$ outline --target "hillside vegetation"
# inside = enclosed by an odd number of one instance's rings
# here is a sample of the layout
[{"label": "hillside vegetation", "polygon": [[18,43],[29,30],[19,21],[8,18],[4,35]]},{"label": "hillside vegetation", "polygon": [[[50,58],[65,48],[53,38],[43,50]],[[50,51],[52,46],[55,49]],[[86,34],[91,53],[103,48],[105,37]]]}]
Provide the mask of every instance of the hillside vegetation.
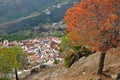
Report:
[{"label": "hillside vegetation", "polygon": [[[54,28],[52,26],[53,23],[59,23],[63,18],[65,14],[66,10],[74,4],[74,1],[80,1],[78,0],[34,0],[36,1],[30,0],[9,0],[8,2],[2,1],[1,2],[0,8],[1,8],[0,18],[1,22],[0,27],[0,32],[1,36],[0,37],[3,38],[7,36],[3,36],[7,34],[11,35],[10,36],[14,34],[19,36],[20,35],[27,36],[23,34],[32,35],[30,34],[36,35],[36,32],[34,32],[34,29],[37,29],[37,35],[44,35],[41,33],[50,34],[54,32],[56,32],[57,33],[51,35],[61,34],[61,31],[65,30],[60,28],[61,25],[58,25],[57,28],[58,28],[57,30]],[[50,14],[46,14],[48,9],[49,12],[50,10]],[[51,29],[46,29],[45,27],[49,27]],[[1,9],[4,8],[6,9]],[[7,39],[9,38],[5,38]],[[4,7],[1,7],[2,6]],[[21,16],[18,16],[19,15]]]},{"label": "hillside vegetation", "polygon": [[29,15],[35,11],[41,12],[43,10],[55,4],[62,3],[60,2],[69,1],[67,0],[33,0],[35,1],[31,0],[0,0],[0,23],[1,23],[17,19],[23,17],[28,16]]}]

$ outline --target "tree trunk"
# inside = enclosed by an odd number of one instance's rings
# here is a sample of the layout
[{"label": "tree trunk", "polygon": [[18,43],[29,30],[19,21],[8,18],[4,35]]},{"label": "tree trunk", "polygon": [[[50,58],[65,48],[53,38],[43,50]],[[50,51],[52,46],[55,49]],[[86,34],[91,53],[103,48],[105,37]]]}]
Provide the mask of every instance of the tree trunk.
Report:
[{"label": "tree trunk", "polygon": [[15,67],[15,72],[16,80],[19,80],[17,72],[17,69]]},{"label": "tree trunk", "polygon": [[102,74],[102,73],[104,66],[105,55],[107,55],[103,52],[101,53],[100,53],[99,66],[97,74],[101,76]]}]

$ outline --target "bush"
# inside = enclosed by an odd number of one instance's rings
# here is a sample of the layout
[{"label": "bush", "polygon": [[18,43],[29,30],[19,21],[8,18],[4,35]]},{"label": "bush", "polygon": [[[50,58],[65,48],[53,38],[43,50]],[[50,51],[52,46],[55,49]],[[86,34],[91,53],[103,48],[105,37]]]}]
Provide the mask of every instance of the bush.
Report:
[{"label": "bush", "polygon": [[69,37],[69,35],[65,34],[67,35],[64,35],[61,39],[60,50],[61,52],[65,52],[66,54],[65,53],[64,63],[66,67],[70,67],[73,63],[83,56],[87,57],[87,56],[91,54],[91,51],[86,47],[81,46],[83,45],[76,46],[74,45]]},{"label": "bush", "polygon": [[82,56],[85,56],[86,57],[90,55],[91,54],[93,53],[87,48],[85,47],[82,47],[81,53],[82,51]]},{"label": "bush", "polygon": [[54,64],[58,65],[57,64],[60,62],[58,60],[54,59]]},{"label": "bush", "polygon": [[66,67],[70,67],[73,63],[79,59],[79,55],[76,53],[75,52],[73,49],[69,49],[71,50],[68,50],[68,53],[67,51],[64,59],[64,63]]},{"label": "bush", "polygon": [[79,53],[79,55],[87,57],[88,56],[92,53],[89,49],[89,48],[81,46],[74,46],[73,48],[78,55]]},{"label": "bush", "polygon": [[64,59],[64,63],[66,67],[70,67],[71,65],[70,57],[68,56],[67,55]]},{"label": "bush", "polygon": [[64,59],[64,63],[66,67],[72,67],[70,66],[80,58],[84,56],[86,57],[91,54],[91,52],[88,48],[80,46],[74,46],[73,49],[71,49],[67,51],[66,52],[65,58]]}]

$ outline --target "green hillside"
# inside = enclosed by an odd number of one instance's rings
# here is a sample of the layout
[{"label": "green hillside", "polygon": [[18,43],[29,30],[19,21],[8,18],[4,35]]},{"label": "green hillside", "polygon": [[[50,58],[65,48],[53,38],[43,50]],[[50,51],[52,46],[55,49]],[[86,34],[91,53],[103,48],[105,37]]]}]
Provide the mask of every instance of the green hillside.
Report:
[{"label": "green hillside", "polygon": [[[80,1],[78,0],[34,0],[8,0],[10,1],[6,3],[2,3],[2,5],[9,4],[6,9],[8,10],[5,11],[4,9],[2,13],[1,12],[0,15],[0,22],[5,22],[0,24],[0,38],[4,39],[15,40],[20,40],[28,38],[32,38],[38,36],[51,35],[60,36],[65,28],[65,26],[61,28],[62,25],[65,25],[63,24],[59,24],[63,19],[64,16],[67,9],[73,5],[75,1]],[[17,6],[13,4],[18,3],[19,3],[19,6],[22,6],[20,7],[14,7]],[[55,23],[57,23],[57,26],[55,27],[51,26]],[[15,8],[15,9],[12,10],[12,7]],[[47,12],[50,12],[50,14],[47,14]],[[0,7],[1,9],[1,5],[0,3]],[[18,9],[17,8],[20,8],[20,10]],[[14,12],[13,10],[14,10],[16,11]],[[2,14],[4,15],[2,16],[1,14]],[[21,5],[20,4],[22,1]],[[25,9],[27,10],[22,10]],[[8,7],[9,5],[10,7]],[[5,8],[4,6],[3,8]],[[11,8],[9,9],[7,8]],[[29,8],[30,7],[32,8]],[[18,13],[15,13],[16,12]],[[2,19],[3,18],[5,19]]]},{"label": "green hillside", "polygon": [[69,1],[67,0],[0,0],[0,23],[3,23],[4,22],[13,20],[23,17],[30,15],[32,12],[36,11],[40,12],[45,9],[55,4],[62,3],[60,2]]}]

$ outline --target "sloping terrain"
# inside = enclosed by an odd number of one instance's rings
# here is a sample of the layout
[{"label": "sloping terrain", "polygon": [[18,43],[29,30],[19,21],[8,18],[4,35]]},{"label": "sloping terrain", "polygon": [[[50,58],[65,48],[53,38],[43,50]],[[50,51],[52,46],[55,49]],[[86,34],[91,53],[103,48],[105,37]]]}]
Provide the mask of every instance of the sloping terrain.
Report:
[{"label": "sloping terrain", "polygon": [[[78,0],[33,0],[35,1],[31,0],[7,0],[3,1],[3,3],[0,4],[0,34],[7,33],[9,34],[22,33],[28,30],[29,30],[29,32],[35,27],[40,27],[45,24],[50,24],[61,21],[63,18],[65,14],[66,10],[74,4],[74,1],[80,1]],[[51,13],[50,14],[46,14],[47,11]],[[6,2],[4,1],[6,1],[8,1]]]},{"label": "sloping terrain", "polygon": [[37,11],[38,11],[38,12],[43,10],[55,4],[62,3],[60,2],[69,1],[67,0],[33,0],[35,1],[31,0],[0,0],[0,23],[9,21],[14,20],[18,18],[30,15],[32,12]]},{"label": "sloping terrain", "polygon": [[[38,73],[33,75],[31,75],[28,77],[22,80],[101,80],[98,78],[100,77],[96,75],[97,69],[98,69],[99,55],[101,54],[97,53],[94,53],[96,54],[93,54],[87,57],[84,57],[80,59],[72,65],[70,69],[69,67],[69,69],[64,67],[63,64],[60,64],[56,66],[46,69],[42,70]],[[119,73],[120,71],[120,48],[116,48],[118,49],[113,49],[108,52],[106,56],[105,62],[105,66],[103,71],[104,75],[102,76],[102,80],[116,80],[115,78],[117,73]]]}]

